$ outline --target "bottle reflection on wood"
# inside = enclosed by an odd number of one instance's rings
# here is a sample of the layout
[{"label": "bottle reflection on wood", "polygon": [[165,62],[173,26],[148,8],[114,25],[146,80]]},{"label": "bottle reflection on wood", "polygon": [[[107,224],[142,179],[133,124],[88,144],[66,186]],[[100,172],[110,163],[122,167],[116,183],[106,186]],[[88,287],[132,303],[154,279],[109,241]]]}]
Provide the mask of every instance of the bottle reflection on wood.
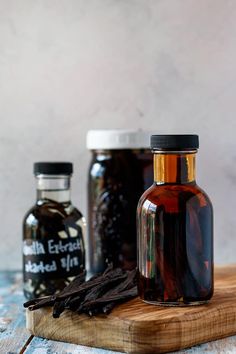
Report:
[{"label": "bottle reflection on wood", "polygon": [[191,141],[190,136],[185,137],[172,136],[168,139],[173,143],[169,150],[163,149],[162,138],[152,138],[152,146],[154,150],[154,185],[144,193],[139,202],[137,215],[139,246],[139,293],[141,298],[148,302],[167,305],[183,305],[204,303],[212,297],[213,291],[213,214],[211,202],[205,192],[195,182],[195,155],[198,144],[197,136],[193,136]]}]

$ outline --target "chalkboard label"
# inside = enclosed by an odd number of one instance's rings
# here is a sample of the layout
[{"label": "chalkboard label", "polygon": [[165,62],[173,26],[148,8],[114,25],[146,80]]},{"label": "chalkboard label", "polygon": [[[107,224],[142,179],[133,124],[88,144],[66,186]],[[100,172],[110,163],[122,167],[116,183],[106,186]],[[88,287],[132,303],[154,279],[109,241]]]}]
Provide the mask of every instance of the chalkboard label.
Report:
[{"label": "chalkboard label", "polygon": [[83,264],[83,251],[81,248],[81,238],[72,238],[62,239],[48,238],[43,240],[34,240],[28,239],[23,241],[24,279],[25,281],[29,279],[53,279],[74,276],[78,274]]}]

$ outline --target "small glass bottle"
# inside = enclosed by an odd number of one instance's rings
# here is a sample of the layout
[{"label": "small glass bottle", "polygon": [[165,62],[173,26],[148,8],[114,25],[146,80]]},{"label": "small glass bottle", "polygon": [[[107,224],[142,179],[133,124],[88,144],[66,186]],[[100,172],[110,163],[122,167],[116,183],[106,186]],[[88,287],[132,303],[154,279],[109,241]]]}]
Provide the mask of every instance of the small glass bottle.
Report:
[{"label": "small glass bottle", "polygon": [[210,200],[204,191],[195,182],[195,157],[199,144],[197,135],[152,135],[150,144],[154,154],[154,184],[142,196],[139,202],[137,212],[138,245],[139,249],[138,256],[138,265],[139,275],[138,286],[141,299],[149,303],[173,306],[182,305],[194,305],[206,303],[212,296],[213,292],[213,210]]},{"label": "small glass bottle", "polygon": [[136,267],[137,263],[137,244],[136,221],[136,210],[138,201],[143,192],[152,184],[153,164],[152,154],[150,148],[150,133],[139,130],[90,130],[87,136],[87,147],[92,151],[92,160],[89,168],[88,185],[88,211],[89,237],[88,242],[89,256],[89,269],[92,274],[100,272],[106,268],[107,264],[112,262],[114,266],[118,266],[124,269],[132,269]]},{"label": "small glass bottle", "polygon": [[29,299],[52,294],[64,288],[75,276],[84,271],[85,267],[84,233],[85,225],[85,220],[80,211],[73,206],[70,200],[70,181],[73,170],[73,164],[66,162],[39,162],[34,164],[34,173],[36,177],[37,187],[37,200],[35,205],[29,210],[24,219],[23,224],[23,270],[24,294]]}]

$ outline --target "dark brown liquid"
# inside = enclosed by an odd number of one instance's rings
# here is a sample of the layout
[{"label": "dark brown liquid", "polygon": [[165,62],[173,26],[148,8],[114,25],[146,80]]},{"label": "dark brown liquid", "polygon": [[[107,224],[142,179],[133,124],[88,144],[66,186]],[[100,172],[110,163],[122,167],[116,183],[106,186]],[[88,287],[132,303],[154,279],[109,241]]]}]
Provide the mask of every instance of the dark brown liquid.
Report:
[{"label": "dark brown liquid", "polygon": [[142,197],[138,207],[139,257],[139,280],[138,284],[140,297],[144,300],[150,302],[179,304],[206,301],[210,299],[213,293],[213,219],[212,206],[210,201],[206,194],[193,182],[185,184],[170,184],[158,185],[154,184]]},{"label": "dark brown liquid", "polygon": [[[38,246],[38,253],[24,255],[23,270],[24,268],[24,294],[29,299],[52,294],[62,289],[77,275],[85,269],[85,254],[83,238],[83,231],[79,222],[82,217],[81,213],[69,203],[59,203],[49,200],[41,200],[29,211],[25,217],[23,225],[23,240],[26,245],[32,246],[32,243]],[[26,271],[26,266],[29,262],[35,266],[30,272]],[[51,265],[54,264],[54,270],[47,272],[47,264]],[[35,267],[43,264],[44,268],[36,272]],[[51,239],[51,253],[49,253],[47,247]],[[57,245],[61,246],[60,251],[56,249]]]},{"label": "dark brown liquid", "polygon": [[152,184],[153,174],[153,169],[152,154],[143,151],[121,150],[113,150],[111,151],[102,151],[94,154],[89,173],[89,213],[90,268],[91,272],[95,273],[103,271],[106,267],[108,263],[112,262],[115,267],[119,266],[125,269],[131,269],[137,266],[137,257],[136,216],[136,210],[138,201],[144,190]]}]

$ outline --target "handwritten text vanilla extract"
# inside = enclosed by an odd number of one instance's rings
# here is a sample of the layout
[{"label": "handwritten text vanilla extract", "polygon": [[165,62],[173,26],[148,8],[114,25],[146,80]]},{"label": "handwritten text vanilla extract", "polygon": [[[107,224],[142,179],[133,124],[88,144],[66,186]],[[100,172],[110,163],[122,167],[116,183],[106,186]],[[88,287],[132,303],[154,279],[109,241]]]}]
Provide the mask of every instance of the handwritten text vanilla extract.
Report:
[{"label": "handwritten text vanilla extract", "polygon": [[37,183],[37,199],[36,203],[25,216],[23,224],[23,260],[24,292],[25,296],[29,299],[36,297],[50,295],[63,288],[77,275],[85,271],[85,264],[84,235],[85,222],[84,218],[78,209],[73,206],[70,200],[70,181],[73,167],[71,163],[65,162],[40,162],[34,164],[34,171]]}]

